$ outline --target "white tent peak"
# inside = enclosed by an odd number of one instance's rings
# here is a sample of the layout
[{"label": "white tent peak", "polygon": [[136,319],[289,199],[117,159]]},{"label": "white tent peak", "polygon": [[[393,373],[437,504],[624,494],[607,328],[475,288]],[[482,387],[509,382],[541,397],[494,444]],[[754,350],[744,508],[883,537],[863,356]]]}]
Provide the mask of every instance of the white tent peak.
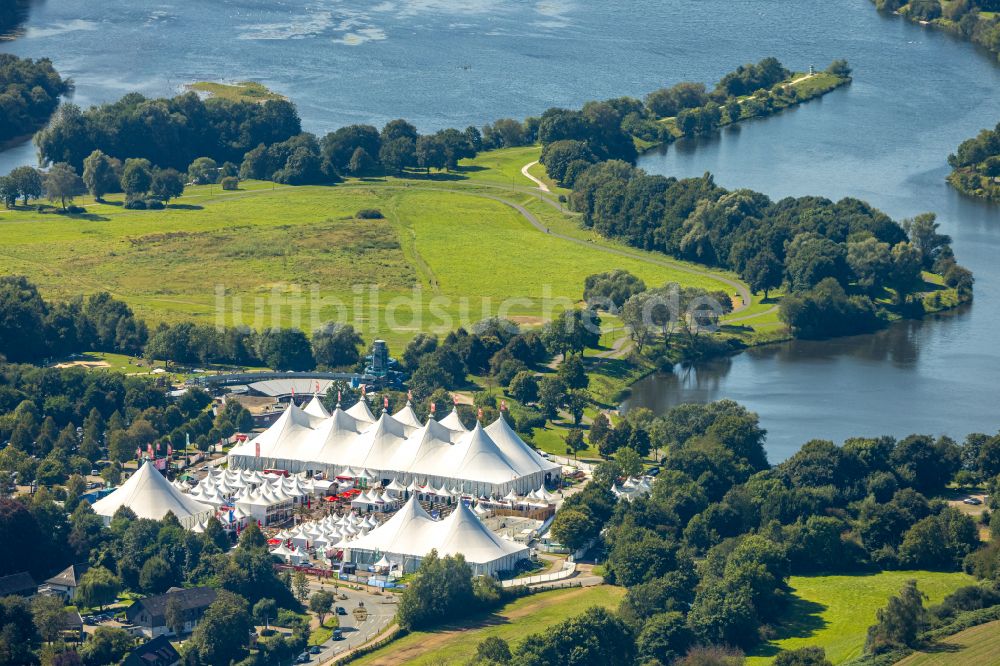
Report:
[{"label": "white tent peak", "polygon": [[463,432],[467,432],[469,430],[464,426],[458,414],[457,405],[447,416],[440,420],[440,423],[451,430]]},{"label": "white tent peak", "polygon": [[303,410],[306,413],[316,417],[325,419],[330,417],[330,413],[323,404],[317,392]]},{"label": "white tent peak", "polygon": [[130,478],[112,493],[93,504],[94,512],[110,520],[120,506],[127,506],[140,518],[160,520],[169,512],[173,513],[184,527],[191,529],[202,519],[208,517],[213,511],[212,507],[197,501],[174,487],[153,465],[150,461],[146,461]]}]

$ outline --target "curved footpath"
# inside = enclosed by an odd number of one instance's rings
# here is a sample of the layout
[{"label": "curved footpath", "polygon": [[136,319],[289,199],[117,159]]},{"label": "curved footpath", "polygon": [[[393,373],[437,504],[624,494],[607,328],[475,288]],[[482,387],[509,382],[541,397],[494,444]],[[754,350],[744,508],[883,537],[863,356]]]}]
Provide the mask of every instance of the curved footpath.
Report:
[{"label": "curved footpath", "polygon": [[542,181],[531,174],[529,169],[538,163],[537,160],[523,166],[521,170],[522,175],[536,184],[540,190],[547,193],[551,192],[550,187]]}]

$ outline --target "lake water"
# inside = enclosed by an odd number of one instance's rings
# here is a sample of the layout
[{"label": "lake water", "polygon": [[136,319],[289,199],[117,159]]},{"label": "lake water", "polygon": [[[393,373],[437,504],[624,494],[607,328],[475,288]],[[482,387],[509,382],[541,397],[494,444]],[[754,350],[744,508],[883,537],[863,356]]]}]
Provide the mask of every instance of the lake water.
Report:
[{"label": "lake water", "polygon": [[[775,197],[810,194],[865,198],[897,218],[934,210],[954,240],[959,259],[977,274],[976,303],[962,312],[922,323],[904,323],[876,335],[827,342],[778,345],[642,381],[629,402],[663,409],[679,402],[732,397],[758,412],[768,433],[770,459],[781,460],[812,436],[839,440],[851,435],[995,431],[1000,425],[995,377],[1000,376],[996,331],[1000,328],[1000,208],[964,199],[945,186],[946,156],[961,140],[1000,121],[1000,70],[988,55],[943,34],[877,14],[868,0],[841,0],[823,3],[806,0],[622,0],[611,3],[557,0],[500,3],[475,0],[184,2],[50,0],[34,5],[18,39],[0,43],[0,50],[31,57],[51,56],[58,70],[76,81],[75,101],[82,105],[114,100],[131,89],[150,95],[173,94],[190,81],[255,79],[295,101],[307,129],[319,133],[352,122],[382,123],[394,117],[407,117],[423,131],[535,114],[552,105],[574,106],[590,99],[641,94],[681,80],[714,81],[737,64],[773,55],[798,71],[845,56],[856,70],[853,85],[779,116],[726,130],[718,137],[643,157],[640,165],[652,172],[686,177],[711,170],[724,187],[751,187]],[[0,153],[0,173],[34,158],[29,144]]]}]

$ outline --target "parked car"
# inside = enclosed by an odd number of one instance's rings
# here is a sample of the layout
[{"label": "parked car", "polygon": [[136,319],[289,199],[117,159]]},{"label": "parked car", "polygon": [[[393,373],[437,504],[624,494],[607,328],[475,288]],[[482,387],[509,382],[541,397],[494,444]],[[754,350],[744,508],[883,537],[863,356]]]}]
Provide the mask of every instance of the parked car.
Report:
[{"label": "parked car", "polygon": [[339,641],[344,639],[341,628],[335,628],[333,632],[332,640]]},{"label": "parked car", "polygon": [[311,662],[311,657],[307,652],[303,652],[296,658],[295,663],[299,664],[303,664]]},{"label": "parked car", "polygon": [[314,654],[319,654],[322,650],[319,645],[314,645],[309,648],[308,652],[311,654],[316,655]]},{"label": "parked car", "polygon": [[346,609],[342,606],[336,606],[335,611],[337,615],[347,615],[347,613]]},{"label": "parked car", "polygon": [[975,497],[970,497],[963,500],[964,503],[968,505],[978,505],[983,504],[981,500]]}]

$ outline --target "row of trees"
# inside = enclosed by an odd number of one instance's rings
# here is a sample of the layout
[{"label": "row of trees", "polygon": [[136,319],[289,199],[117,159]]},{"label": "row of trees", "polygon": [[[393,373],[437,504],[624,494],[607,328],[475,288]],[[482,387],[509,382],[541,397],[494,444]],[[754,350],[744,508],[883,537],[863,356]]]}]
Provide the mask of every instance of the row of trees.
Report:
[{"label": "row of trees", "polygon": [[22,276],[2,276],[0,280],[0,349],[10,362],[35,362],[84,350],[113,352],[183,363],[228,363],[240,365],[263,365],[282,370],[304,370],[353,367],[359,362],[364,341],[351,325],[327,324],[314,331],[311,338],[298,329],[267,329],[256,333],[248,328],[219,328],[187,322],[172,325],[160,324],[151,332],[126,304],[105,293],[56,302],[45,301],[35,285]]},{"label": "row of trees", "polygon": [[72,165],[62,162],[56,163],[44,172],[29,166],[16,167],[6,176],[0,177],[0,198],[10,209],[20,198],[26,206],[30,199],[37,199],[44,195],[51,201],[60,203],[64,212],[83,212],[81,208],[66,207],[77,196],[87,191],[100,202],[107,193],[122,192],[126,194],[125,207],[130,209],[163,208],[170,200],[182,196],[185,185],[185,176],[173,169],[162,169],[155,167],[146,159],[127,159],[124,164],[96,150],[84,162],[82,178]]}]

